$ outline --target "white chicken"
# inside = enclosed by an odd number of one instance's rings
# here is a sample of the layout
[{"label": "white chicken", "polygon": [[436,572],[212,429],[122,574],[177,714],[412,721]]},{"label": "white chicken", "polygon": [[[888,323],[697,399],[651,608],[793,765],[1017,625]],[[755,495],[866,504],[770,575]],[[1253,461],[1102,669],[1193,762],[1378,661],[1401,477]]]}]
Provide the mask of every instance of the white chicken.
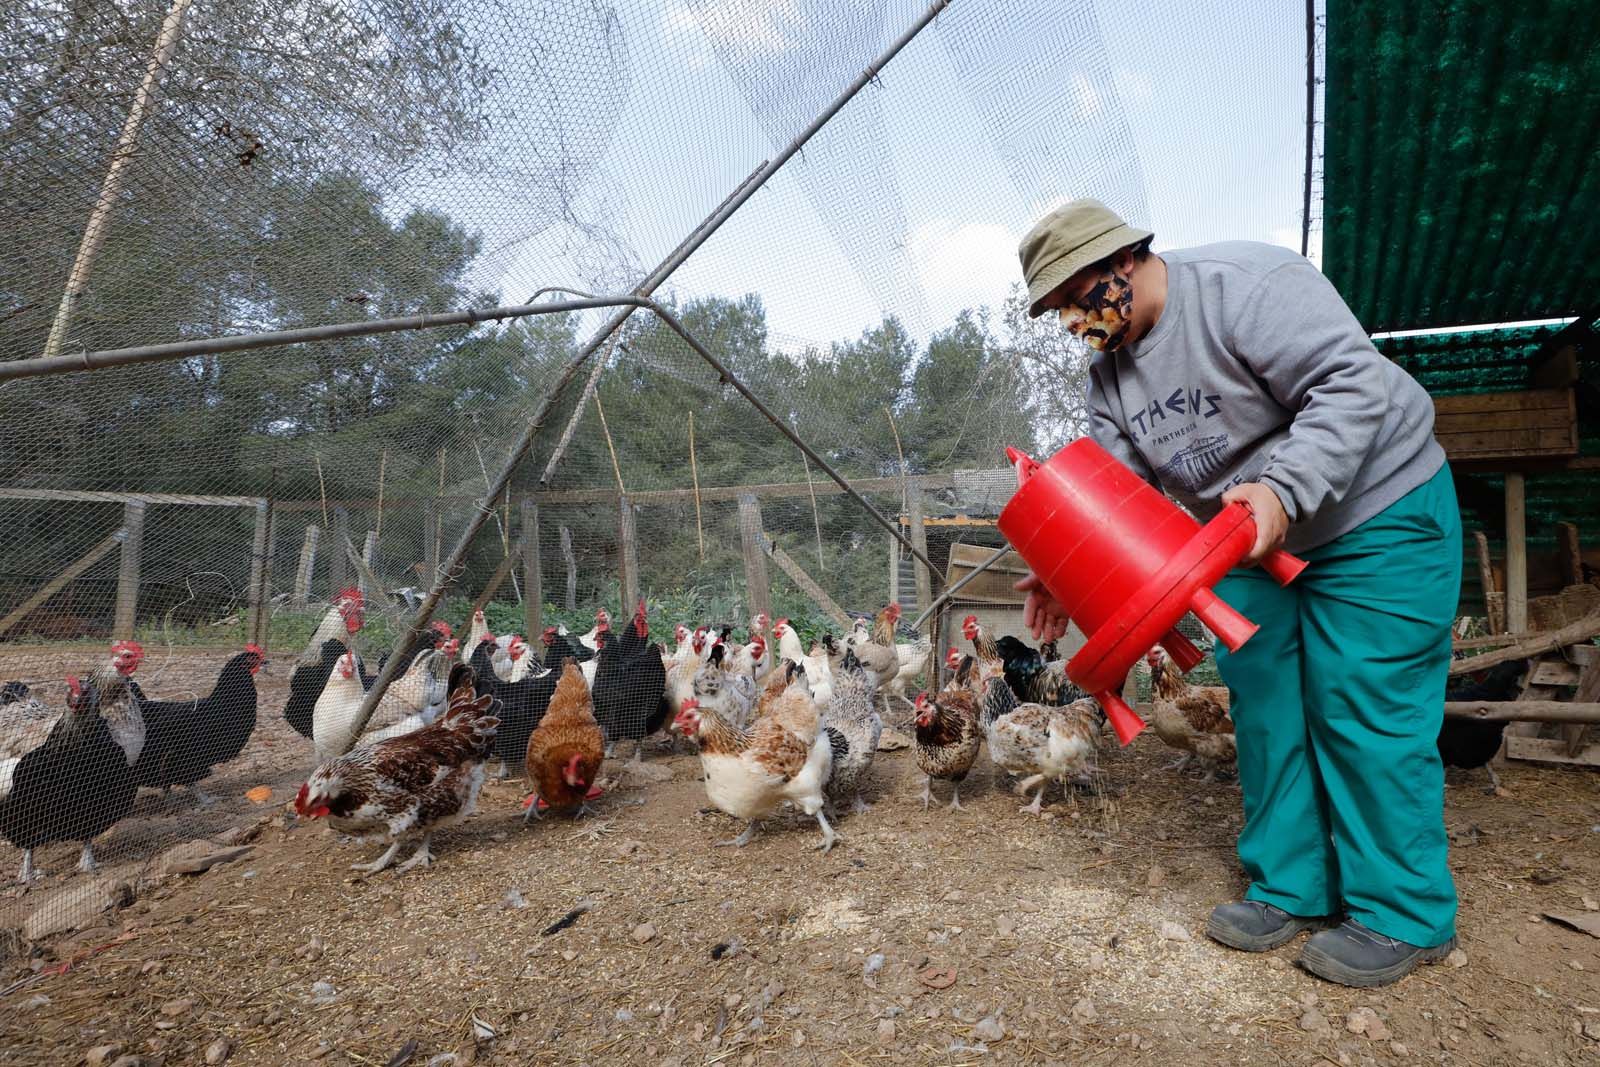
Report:
[{"label": "white chicken", "polygon": [[419,654],[402,677],[392,684],[362,732],[358,734],[358,712],[367,692],[356,655],[349,651],[339,658],[314,706],[312,716],[312,740],[320,759],[331,759],[348,753],[352,748],[411,732],[434,721],[446,706],[451,656],[438,649]]}]

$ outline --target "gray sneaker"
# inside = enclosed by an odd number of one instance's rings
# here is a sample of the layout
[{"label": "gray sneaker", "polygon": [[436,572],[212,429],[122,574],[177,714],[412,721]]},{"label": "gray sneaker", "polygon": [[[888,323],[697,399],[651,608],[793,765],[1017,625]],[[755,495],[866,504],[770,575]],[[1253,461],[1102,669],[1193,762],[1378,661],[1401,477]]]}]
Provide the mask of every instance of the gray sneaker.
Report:
[{"label": "gray sneaker", "polygon": [[1428,948],[1420,947],[1382,935],[1353,920],[1346,920],[1342,925],[1316,934],[1307,942],[1299,962],[1304,969],[1317,976],[1341,985],[1365,988],[1388,985],[1403,977],[1420,964],[1431,964],[1444,959],[1457,945],[1454,936],[1443,944]]},{"label": "gray sneaker", "polygon": [[1285,944],[1301,932],[1323,924],[1325,919],[1292,915],[1270,904],[1249,900],[1218,905],[1212,912],[1205,927],[1207,936],[1229,947],[1250,952],[1265,952]]}]

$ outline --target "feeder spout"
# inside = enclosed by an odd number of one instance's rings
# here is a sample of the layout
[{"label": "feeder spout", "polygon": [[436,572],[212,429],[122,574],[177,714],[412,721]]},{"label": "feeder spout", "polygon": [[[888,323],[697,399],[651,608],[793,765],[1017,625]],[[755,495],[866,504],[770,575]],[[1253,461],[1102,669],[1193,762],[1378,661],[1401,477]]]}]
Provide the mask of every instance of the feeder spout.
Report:
[{"label": "feeder spout", "polygon": [[1126,703],[1118,692],[1111,690],[1094,693],[1094,698],[1105,712],[1121,745],[1126,746],[1141,732],[1145,729],[1146,724]]},{"label": "feeder spout", "polygon": [[1006,446],[1006,453],[1007,460],[1014,468],[1017,475],[1019,488],[1026,483],[1039,467],[1039,463],[1026,453],[1012,446]]}]

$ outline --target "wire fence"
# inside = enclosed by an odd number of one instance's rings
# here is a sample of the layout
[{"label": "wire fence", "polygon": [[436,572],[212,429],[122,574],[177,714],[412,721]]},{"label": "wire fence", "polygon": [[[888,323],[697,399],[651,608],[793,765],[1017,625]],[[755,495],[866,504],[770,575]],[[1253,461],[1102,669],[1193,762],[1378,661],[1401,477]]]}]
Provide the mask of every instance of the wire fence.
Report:
[{"label": "wire fence", "polygon": [[[498,307],[554,285],[621,294],[648,282],[687,330],[940,569],[920,582],[904,548],[660,318],[640,310],[609,336],[600,309],[332,340],[7,381],[0,391],[0,681],[22,683],[46,717],[23,730],[21,699],[3,708],[2,868],[35,842],[44,885],[0,901],[0,929],[39,928],[87,840],[97,864],[130,883],[159,875],[166,850],[275,813],[318,760],[313,746],[284,720],[292,679],[344,589],[361,590],[366,620],[350,640],[371,669],[404,633],[473,517],[488,513],[434,615],[465,638],[479,606],[492,633],[590,629],[597,607],[625,616],[642,595],[655,639],[671,643],[671,626],[731,623],[742,638],[756,610],[791,619],[805,641],[896,598],[912,608],[938,590],[954,543],[990,544],[1004,444],[1046,452],[1082,432],[1085,353],[1052,324],[1027,321],[1015,283],[1014,243],[1038,214],[1072,195],[1097,195],[1169,245],[1238,236],[1299,244],[1304,17],[1263,4],[1240,33],[1237,5],[1005,4],[956,0],[887,62],[882,59],[930,9],[918,0],[881,4],[563,0],[321,0],[288,8],[245,0],[21,0],[0,54],[0,361]],[[102,827],[17,812],[41,761],[20,762],[65,720],[69,683],[107,666],[123,639],[143,649],[132,676],[149,701],[198,701],[196,721],[251,721],[239,746],[197,780],[141,784]],[[766,164],[775,173],[678,265],[672,253]],[[587,347],[594,352],[552,405],[502,492],[489,493],[563,373]],[[87,762],[54,794],[68,808],[112,773]],[[265,660],[247,686],[223,686],[225,668],[251,644]]]}]

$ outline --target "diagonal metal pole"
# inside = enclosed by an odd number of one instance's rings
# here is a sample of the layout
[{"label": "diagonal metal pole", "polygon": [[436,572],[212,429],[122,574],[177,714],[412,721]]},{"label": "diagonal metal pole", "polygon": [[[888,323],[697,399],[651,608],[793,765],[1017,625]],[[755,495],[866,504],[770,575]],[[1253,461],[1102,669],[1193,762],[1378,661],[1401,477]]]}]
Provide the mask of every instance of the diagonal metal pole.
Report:
[{"label": "diagonal metal pole", "polygon": [[[704,357],[715,362],[708,352],[688,335],[674,317],[648,299],[660,285],[852,99],[860,90],[872,82],[887,64],[949,5],[951,0],[936,0],[875,60],[864,69],[785,149],[759,167],[633,290],[635,299],[622,304],[569,362],[508,455],[503,468],[468,521],[423,603],[419,606],[357,712],[355,735],[359,736],[398,671],[399,665],[427,627],[445,592],[461,573],[468,550],[549,416],[580,367],[624,323],[635,308],[648,305]],[[788,435],[824,467],[837,482],[883,524],[888,522],[792,433]],[[740,384],[735,386],[782,430],[784,426]]]}]

